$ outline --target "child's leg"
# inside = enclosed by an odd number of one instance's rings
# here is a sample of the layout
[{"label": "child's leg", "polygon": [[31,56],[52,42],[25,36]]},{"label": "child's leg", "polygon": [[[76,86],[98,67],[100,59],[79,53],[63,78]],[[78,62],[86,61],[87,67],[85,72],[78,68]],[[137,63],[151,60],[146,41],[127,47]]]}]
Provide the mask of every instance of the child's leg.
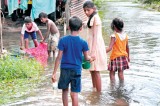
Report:
[{"label": "child's leg", "polygon": [[81,70],[72,70],[70,71],[71,77],[70,75],[71,81],[71,93],[70,93],[72,101],[72,106],[78,106],[78,92],[81,92]]},{"label": "child's leg", "polygon": [[28,43],[29,42],[28,39],[29,38],[25,39],[25,49],[28,49],[29,48]]},{"label": "child's leg", "polygon": [[35,30],[34,32],[31,32],[30,34],[34,43],[35,47],[37,47],[39,43],[38,43],[36,35],[36,34]]},{"label": "child's leg", "polygon": [[95,81],[96,83],[94,76],[94,71],[90,71],[91,75],[93,88],[97,87],[96,86]]},{"label": "child's leg", "polygon": [[93,87],[96,88],[97,91],[100,92],[101,92],[101,77],[99,72],[97,71],[90,71],[91,74]]},{"label": "child's leg", "polygon": [[57,56],[57,51],[58,53],[57,49],[57,46],[58,42],[57,42],[52,39],[50,40],[52,40],[51,43],[51,48],[54,58],[58,57]]},{"label": "child's leg", "polygon": [[70,96],[71,95],[72,102],[72,106],[78,106],[78,93],[74,92],[71,92]]},{"label": "child's leg", "polygon": [[[67,89],[63,89],[62,92],[62,94],[63,106],[68,106],[68,87]],[[74,106],[74,105],[73,104],[73,106]]]},{"label": "child's leg", "polygon": [[114,82],[115,80],[115,71],[110,71],[110,80]]},{"label": "child's leg", "polygon": [[51,56],[52,51],[51,46],[52,39],[48,39],[47,49],[48,51],[48,56],[51,57],[52,55]]},{"label": "child's leg", "polygon": [[36,48],[39,44],[37,40],[38,39],[33,39],[33,41]]},{"label": "child's leg", "polygon": [[51,51],[49,49],[48,51],[48,55],[50,58],[50,55]]},{"label": "child's leg", "polygon": [[28,41],[29,35],[29,34],[26,30],[24,34],[25,47],[26,49],[30,48],[28,47],[29,39]]},{"label": "child's leg", "polygon": [[119,80],[122,81],[124,80],[123,70],[119,70],[118,73]]},{"label": "child's leg", "polygon": [[58,49],[56,48],[53,52],[55,59],[58,55]]},{"label": "child's leg", "polygon": [[94,71],[94,79],[95,83],[94,81],[97,92],[101,92],[101,77],[99,71]]}]

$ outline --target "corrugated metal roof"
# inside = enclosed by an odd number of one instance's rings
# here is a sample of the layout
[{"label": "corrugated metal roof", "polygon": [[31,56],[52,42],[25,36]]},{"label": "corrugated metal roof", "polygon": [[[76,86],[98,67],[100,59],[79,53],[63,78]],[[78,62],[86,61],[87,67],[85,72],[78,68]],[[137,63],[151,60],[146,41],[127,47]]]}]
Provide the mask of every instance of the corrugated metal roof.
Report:
[{"label": "corrugated metal roof", "polygon": [[69,5],[69,10],[70,16],[77,16],[83,20],[81,21],[87,21],[87,17],[84,12],[83,7],[83,2],[84,4],[85,0],[70,0]]}]

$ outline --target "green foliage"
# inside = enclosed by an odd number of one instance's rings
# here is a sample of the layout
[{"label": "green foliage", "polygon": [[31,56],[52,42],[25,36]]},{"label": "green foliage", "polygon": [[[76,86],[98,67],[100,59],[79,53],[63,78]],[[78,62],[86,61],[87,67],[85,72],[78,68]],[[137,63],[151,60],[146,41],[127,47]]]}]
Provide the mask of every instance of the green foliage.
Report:
[{"label": "green foliage", "polygon": [[99,16],[102,18],[103,18],[104,14],[104,12],[100,9],[102,6],[102,2],[103,4],[104,0],[93,0],[94,3],[97,7]]},{"label": "green foliage", "polygon": [[18,100],[18,98],[23,96],[28,93],[34,88],[38,85],[41,80],[39,80],[42,72],[43,68],[38,62],[33,59],[24,58],[20,57],[13,57],[7,56],[9,57],[0,58],[0,99],[0,105],[3,104],[10,102],[12,102]]},{"label": "green foliage", "polygon": [[102,3],[104,0],[93,0],[94,4],[99,8],[100,8]]},{"label": "green foliage", "polygon": [[99,9],[98,13],[101,19],[103,19],[104,15],[104,11],[100,10]]},{"label": "green foliage", "polygon": [[138,0],[141,2],[146,5],[143,6],[146,8],[151,8],[155,10],[160,11],[160,0]]},{"label": "green foliage", "polygon": [[0,59],[0,80],[8,80],[20,78],[30,78],[35,77],[32,75],[38,75],[39,71],[42,70],[42,66],[37,62],[33,59],[27,59],[19,57],[13,57],[7,56],[9,57],[1,58]]},{"label": "green foliage", "polygon": [[139,1],[147,4],[156,3],[160,2],[159,0],[139,0]]}]

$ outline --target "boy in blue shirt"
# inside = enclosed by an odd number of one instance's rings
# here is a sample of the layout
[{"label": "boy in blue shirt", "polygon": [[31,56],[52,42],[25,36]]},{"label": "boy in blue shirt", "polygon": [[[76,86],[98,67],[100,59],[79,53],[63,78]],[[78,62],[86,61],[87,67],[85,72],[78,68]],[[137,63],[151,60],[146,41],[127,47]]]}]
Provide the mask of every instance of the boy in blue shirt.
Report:
[{"label": "boy in blue shirt", "polygon": [[92,59],[88,54],[88,47],[87,42],[80,37],[79,34],[82,28],[82,20],[75,16],[73,16],[73,17],[69,19],[69,28],[71,32],[71,35],[69,35],[62,37],[59,41],[58,46],[59,52],[58,50],[58,55],[55,61],[55,65],[52,77],[52,81],[55,82],[56,80],[56,73],[59,65],[60,63],[60,76],[58,84],[58,88],[61,89],[62,89],[62,96],[63,104],[64,106],[68,106],[68,92],[69,84],[71,84],[71,92],[72,106],[78,106],[78,92],[82,91],[81,90],[81,80],[82,62],[82,55],[84,55],[85,59],[91,62],[96,58],[92,57]]}]

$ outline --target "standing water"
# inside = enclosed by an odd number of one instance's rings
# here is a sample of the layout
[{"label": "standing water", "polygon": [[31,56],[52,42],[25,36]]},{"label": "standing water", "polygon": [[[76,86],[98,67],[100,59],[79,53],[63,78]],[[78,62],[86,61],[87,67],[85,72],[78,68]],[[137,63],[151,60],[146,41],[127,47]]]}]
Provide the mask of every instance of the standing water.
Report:
[{"label": "standing water", "polygon": [[[124,74],[125,81],[121,84],[118,80],[117,73],[116,74],[116,82],[113,84],[110,83],[108,70],[101,72],[102,82],[102,93],[96,93],[92,88],[91,78],[88,70],[83,70],[82,81],[82,91],[79,95],[80,106],[160,106],[160,76],[159,78],[160,73],[159,68],[160,70],[160,65],[158,60],[160,59],[160,46],[159,48],[160,42],[160,12],[150,11],[140,8],[138,4],[136,4],[129,2],[105,2],[102,7],[103,13],[104,11],[104,16],[102,20],[103,24],[104,34],[104,38],[107,46],[109,43],[109,36],[112,32],[110,28],[110,24],[113,18],[118,17],[123,18],[125,26],[124,29],[128,33],[129,37],[130,55],[131,62],[130,63],[130,69],[125,71]],[[51,80],[51,76],[53,69],[53,60],[49,61],[49,62],[44,74],[46,80],[38,88],[34,90],[32,94],[27,95],[20,100],[14,103],[8,104],[10,106],[62,106],[61,94],[62,94],[60,89],[55,92],[52,88]],[[69,96],[69,105],[71,105],[71,101]],[[59,75],[59,71],[57,75]]]}]

